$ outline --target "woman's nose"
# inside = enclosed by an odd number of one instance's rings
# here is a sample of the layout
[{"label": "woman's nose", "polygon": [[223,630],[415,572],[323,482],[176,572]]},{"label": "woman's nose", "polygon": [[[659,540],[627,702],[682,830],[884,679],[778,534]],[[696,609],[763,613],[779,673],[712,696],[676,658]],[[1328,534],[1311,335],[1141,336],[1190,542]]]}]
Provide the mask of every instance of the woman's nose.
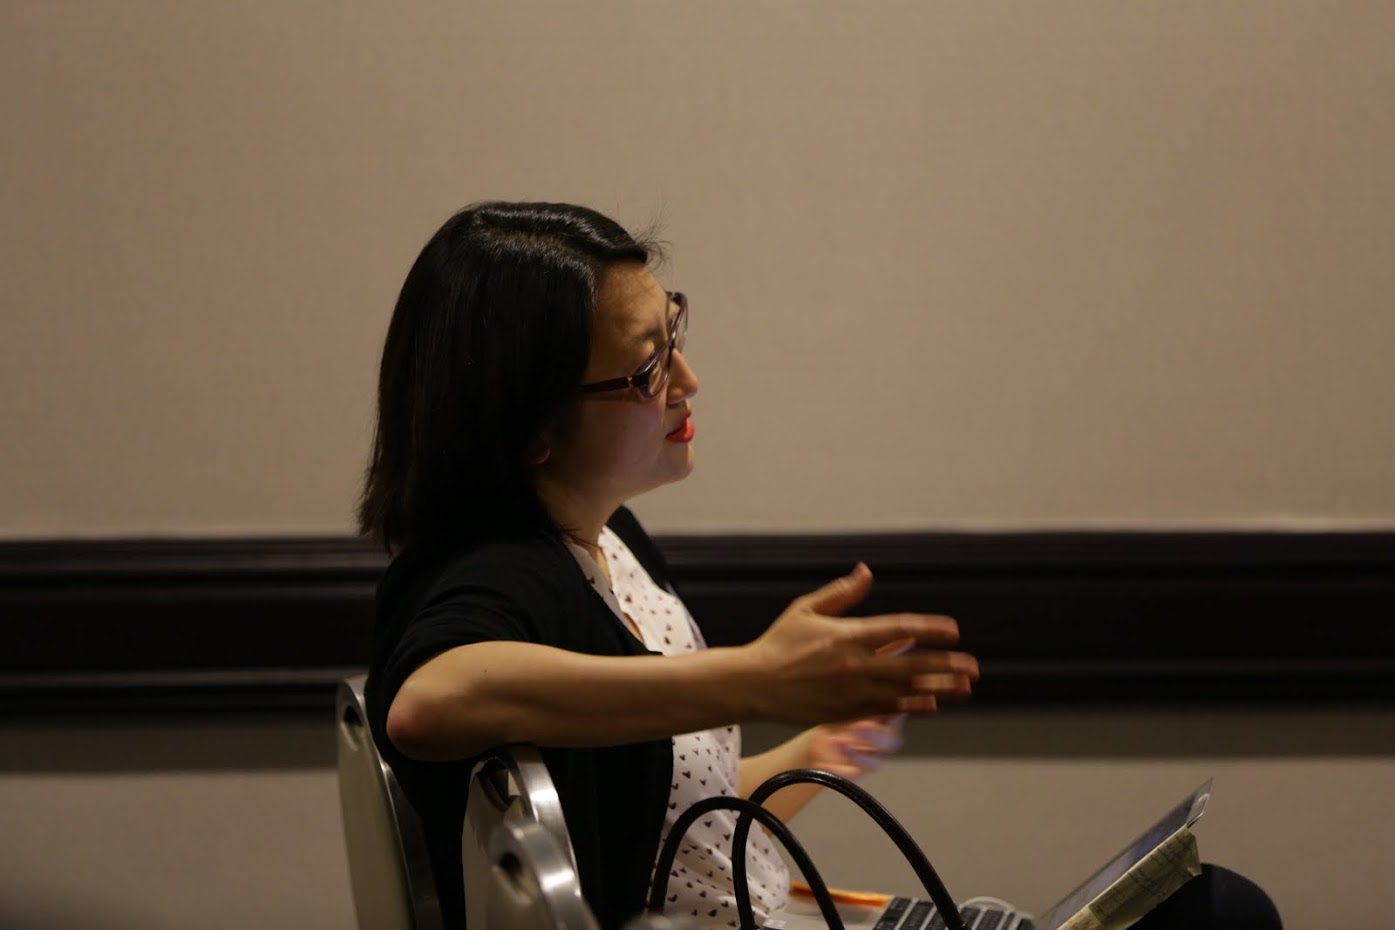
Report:
[{"label": "woman's nose", "polygon": [[699,391],[699,382],[695,372],[689,365],[681,350],[674,348],[671,360],[671,367],[669,383],[669,403],[676,403],[691,397]]}]

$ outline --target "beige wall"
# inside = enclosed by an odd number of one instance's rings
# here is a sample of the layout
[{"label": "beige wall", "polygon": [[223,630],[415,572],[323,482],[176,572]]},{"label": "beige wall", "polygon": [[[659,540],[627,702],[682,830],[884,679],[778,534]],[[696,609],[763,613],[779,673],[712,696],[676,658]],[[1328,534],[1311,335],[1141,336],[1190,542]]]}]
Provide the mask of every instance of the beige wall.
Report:
[{"label": "beige wall", "polygon": [[[1395,5],[1375,2],[928,3],[230,3],[0,1],[0,302],[0,537],[344,532],[367,445],[376,356],[395,290],[421,243],[456,206],[486,197],[577,199],[637,225],[662,217],[676,256],[663,277],[693,295],[692,359],[702,377],[695,477],[639,507],[658,530],[1395,525],[1393,283]],[[1389,913],[1395,718],[1333,714],[1006,716],[926,733],[869,785],[908,821],[960,894],[992,892],[1038,908],[1149,815],[1208,772],[1220,778],[1201,848],[1266,884],[1295,928]],[[347,927],[351,922],[326,728],[318,723],[151,722],[121,726],[5,725],[0,743],[0,926],[20,928]],[[908,883],[879,839],[848,840],[843,819],[821,801],[800,826],[831,875],[850,884]],[[1165,748],[1140,750],[1137,734],[1157,724]]]},{"label": "beige wall", "polygon": [[662,216],[676,254],[665,279],[693,294],[692,360],[702,376],[695,476],[640,505],[660,530],[1366,525],[1395,524],[1392,246],[1395,230],[1393,5],[1379,2],[903,3],[764,2],[336,3],[0,2],[0,115],[5,127],[0,247],[4,334],[0,341],[0,536],[344,532],[368,438],[376,354],[395,292],[417,248],[454,207],[485,197],[586,201],[634,225]]},{"label": "beige wall", "polygon": [[[1202,856],[1252,877],[1272,894],[1289,927],[1383,926],[1394,906],[1395,832],[1389,816],[1395,791],[1395,715],[1390,712],[998,713],[963,711],[912,725],[904,752],[865,783],[915,834],[956,897],[993,894],[1042,910],[1206,776],[1217,778],[1212,803],[1198,830]],[[0,726],[0,925],[10,930],[244,930],[248,927],[351,930],[353,922],[332,767],[332,725],[320,722],[196,720],[97,725]],[[886,840],[848,802],[820,797],[793,825],[827,879],[845,886],[914,892],[915,879]],[[777,731],[747,732],[748,747],[765,746]]]}]

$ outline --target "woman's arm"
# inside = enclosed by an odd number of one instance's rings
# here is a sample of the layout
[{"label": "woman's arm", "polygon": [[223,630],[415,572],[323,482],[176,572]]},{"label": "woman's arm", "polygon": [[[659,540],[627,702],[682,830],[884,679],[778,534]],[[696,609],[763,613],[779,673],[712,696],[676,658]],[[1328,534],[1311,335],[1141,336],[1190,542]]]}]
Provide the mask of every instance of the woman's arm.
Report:
[{"label": "woman's arm", "polygon": [[498,641],[456,647],[430,660],[408,677],[391,705],[387,720],[387,736],[407,757],[435,761],[466,758],[500,744],[525,741],[545,746],[605,746],[644,741],[708,728],[751,716],[757,710],[750,701],[752,665],[737,649],[714,649],[677,657],[650,656],[606,657],[581,654],[529,643]]},{"label": "woman's arm", "polygon": [[878,651],[904,638],[939,647],[958,642],[957,625],[948,617],[911,614],[845,619],[832,616],[864,597],[871,582],[870,572],[861,564],[853,573],[795,601],[761,637],[746,646],[706,650],[680,656],[604,657],[580,654],[535,644],[501,641],[477,643],[448,650],[412,672],[394,697],[388,714],[387,735],[406,756],[426,760],[460,759],[507,742],[530,742],[545,746],[599,746],[641,741],[741,722],[770,721],[808,725],[875,714],[933,711],[937,695],[965,693],[978,668],[971,655],[939,649],[898,655]]}]

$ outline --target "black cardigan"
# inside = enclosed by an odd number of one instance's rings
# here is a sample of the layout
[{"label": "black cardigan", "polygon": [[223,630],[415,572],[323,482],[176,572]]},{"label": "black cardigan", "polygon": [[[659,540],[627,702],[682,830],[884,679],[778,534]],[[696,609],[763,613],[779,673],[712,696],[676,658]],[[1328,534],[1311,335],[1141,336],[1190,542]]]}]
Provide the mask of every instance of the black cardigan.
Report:
[{"label": "black cardigan", "polygon": [[[540,643],[587,654],[618,656],[649,654],[589,584],[574,558],[555,533],[530,533],[447,551],[405,551],[392,561],[378,588],[374,649],[367,684],[368,720],[376,743],[422,820],[447,928],[465,926],[461,852],[466,786],[475,758],[443,763],[417,762],[400,754],[385,736],[387,711],[404,680],[427,660],[453,647],[489,640],[515,640]],[[617,928],[642,908],[660,838],[672,775],[672,742],[665,740],[594,749],[539,748],[558,791],[577,859],[583,893],[604,928]],[[670,584],[663,558],[631,513],[622,508],[609,523],[660,585]]]}]

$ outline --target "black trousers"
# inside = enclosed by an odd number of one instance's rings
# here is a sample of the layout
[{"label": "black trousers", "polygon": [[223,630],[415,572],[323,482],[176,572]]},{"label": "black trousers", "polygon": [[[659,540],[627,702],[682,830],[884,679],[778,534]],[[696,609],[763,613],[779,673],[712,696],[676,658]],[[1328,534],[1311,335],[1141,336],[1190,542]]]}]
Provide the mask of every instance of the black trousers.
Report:
[{"label": "black trousers", "polygon": [[1135,925],[1138,930],[1233,930],[1281,930],[1282,925],[1277,910],[1267,894],[1249,879],[1222,867],[1204,864],[1202,874],[1187,883]]}]

